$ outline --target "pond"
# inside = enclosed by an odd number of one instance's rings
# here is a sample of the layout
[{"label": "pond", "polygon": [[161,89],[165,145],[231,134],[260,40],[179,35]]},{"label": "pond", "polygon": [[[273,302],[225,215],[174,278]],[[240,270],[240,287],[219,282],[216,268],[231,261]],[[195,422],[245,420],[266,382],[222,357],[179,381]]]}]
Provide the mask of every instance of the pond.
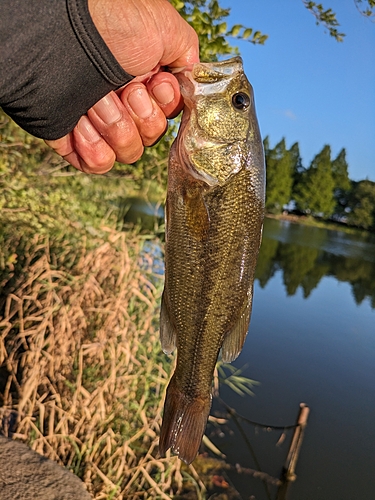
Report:
[{"label": "pond", "polygon": [[[262,245],[256,276],[253,313],[247,339],[243,351],[233,365],[243,369],[242,374],[261,383],[253,388],[254,396],[240,397],[224,386],[220,396],[240,414],[252,421],[281,427],[295,423],[300,403],[305,402],[311,410],[296,469],[297,479],[290,489],[289,498],[295,500],[362,500],[374,498],[375,493],[375,240],[373,236],[349,235],[343,232],[317,228],[266,218]],[[254,469],[259,469],[274,477],[279,477],[287,454],[292,431],[288,431],[286,440],[282,443],[283,431],[246,424],[243,420],[241,425],[249,441],[249,446],[233,422],[221,433],[212,424],[208,429],[210,438],[227,457],[228,462]],[[266,489],[260,480],[247,475],[231,474],[230,478],[243,499],[276,499],[276,493],[273,487]],[[217,401],[212,409],[220,414],[223,410]]]}]

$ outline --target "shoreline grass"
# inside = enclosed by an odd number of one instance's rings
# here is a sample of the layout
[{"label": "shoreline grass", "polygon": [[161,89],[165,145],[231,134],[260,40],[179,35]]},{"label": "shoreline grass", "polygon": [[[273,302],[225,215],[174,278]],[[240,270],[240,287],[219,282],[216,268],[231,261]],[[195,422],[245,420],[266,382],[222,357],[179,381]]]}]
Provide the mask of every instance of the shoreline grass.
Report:
[{"label": "shoreline grass", "polygon": [[61,261],[54,265],[48,242],[44,238],[30,250],[29,265],[15,290],[7,298],[0,324],[0,365],[7,370],[0,412],[6,433],[26,442],[36,451],[70,469],[83,480],[94,498],[168,498],[182,487],[181,464],[177,458],[160,459],[157,455],[158,436],[161,423],[163,393],[169,377],[158,339],[158,326],[155,320],[161,291],[161,278],[158,283],[150,269],[141,269],[140,261],[141,243],[133,234],[110,231],[106,241],[93,250],[79,249],[79,258],[73,268],[66,269]]}]

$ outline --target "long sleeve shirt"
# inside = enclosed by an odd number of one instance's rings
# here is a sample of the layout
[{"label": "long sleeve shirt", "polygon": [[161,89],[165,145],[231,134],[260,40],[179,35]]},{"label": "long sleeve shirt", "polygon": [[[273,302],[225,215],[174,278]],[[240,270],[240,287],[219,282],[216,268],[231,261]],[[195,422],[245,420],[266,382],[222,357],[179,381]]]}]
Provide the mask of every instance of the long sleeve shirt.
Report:
[{"label": "long sleeve shirt", "polygon": [[118,63],[97,31],[89,13],[87,0],[0,0],[0,105],[7,114],[25,130],[38,137],[50,140],[58,139],[72,130],[82,115],[107,93],[120,87],[131,80],[132,76],[126,73]]}]

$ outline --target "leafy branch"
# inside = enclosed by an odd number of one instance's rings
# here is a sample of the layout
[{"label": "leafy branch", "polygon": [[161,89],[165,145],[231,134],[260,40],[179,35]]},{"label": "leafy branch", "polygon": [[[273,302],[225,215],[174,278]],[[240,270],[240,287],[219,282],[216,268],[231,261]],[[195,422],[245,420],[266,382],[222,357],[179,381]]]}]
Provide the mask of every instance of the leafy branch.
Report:
[{"label": "leafy branch", "polygon": [[247,28],[240,24],[238,24],[233,26],[230,30],[226,32],[226,36],[230,36],[239,39],[243,40],[247,40],[254,44],[264,44],[269,35],[263,34],[259,31],[254,32],[252,28]]},{"label": "leafy branch", "polygon": [[[322,4],[317,4],[316,2],[307,0],[303,0],[305,7],[313,14],[316,19],[316,25],[322,24],[328,30],[330,35],[335,38],[338,42],[342,42],[344,40],[345,34],[338,31],[340,25],[336,18],[336,14],[333,12],[331,8],[325,9]],[[372,2],[375,0],[368,0]],[[363,0],[359,0],[360,2]]]},{"label": "leafy branch", "polygon": [[372,18],[375,19],[375,0],[354,0],[356,6],[358,11],[364,16],[368,18]]},{"label": "leafy branch", "polygon": [[226,21],[230,13],[230,8],[225,8],[221,7],[218,0],[194,0],[188,1],[174,0],[170,0],[172,4],[195,30],[199,36],[201,60],[206,61],[217,60],[218,55],[223,56],[237,54],[239,49],[235,46],[232,46],[228,41],[229,37],[239,40],[245,40],[257,45],[264,44],[268,36],[260,32],[239,24],[229,27]]}]

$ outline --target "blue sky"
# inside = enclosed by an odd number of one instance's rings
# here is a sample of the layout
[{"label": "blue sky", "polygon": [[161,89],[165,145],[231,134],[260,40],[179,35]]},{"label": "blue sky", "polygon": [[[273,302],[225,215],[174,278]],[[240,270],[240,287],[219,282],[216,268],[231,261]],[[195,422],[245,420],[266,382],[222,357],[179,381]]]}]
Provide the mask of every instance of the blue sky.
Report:
[{"label": "blue sky", "polygon": [[263,136],[269,135],[271,148],[284,136],[289,147],[298,140],[304,166],[308,167],[314,156],[327,144],[331,146],[333,159],[345,146],[349,168],[349,177],[354,180],[369,179],[375,182],[375,23],[366,19],[358,13],[353,0],[320,0],[326,8],[331,7],[340,23],[340,31],[347,33],[343,43],[337,43],[322,27],[315,24],[315,19],[304,6],[301,0],[220,0],[220,6],[231,9],[228,25],[241,24],[270,35],[264,46],[255,46],[247,42],[231,41],[238,45],[244,61],[245,71],[254,88],[258,118]]}]

